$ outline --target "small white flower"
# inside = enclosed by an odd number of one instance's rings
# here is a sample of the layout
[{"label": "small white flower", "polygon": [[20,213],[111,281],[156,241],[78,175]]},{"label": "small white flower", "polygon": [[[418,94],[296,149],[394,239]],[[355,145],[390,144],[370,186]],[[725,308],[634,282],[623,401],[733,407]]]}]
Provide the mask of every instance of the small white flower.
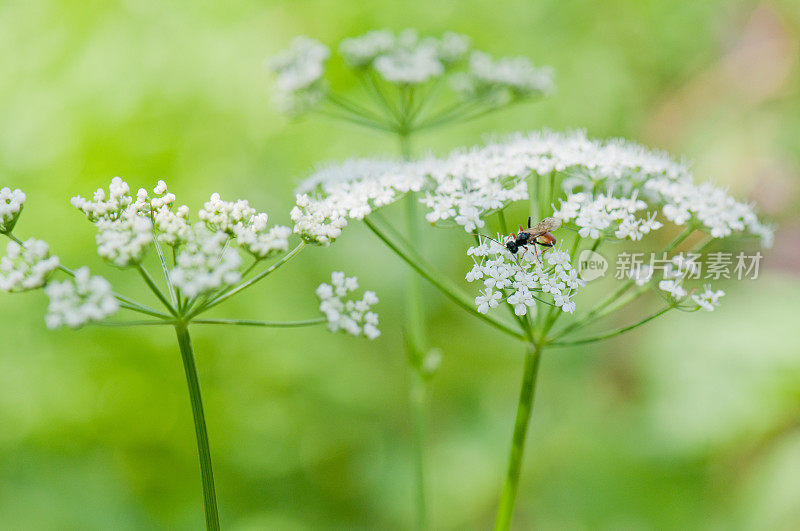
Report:
[{"label": "small white flower", "polygon": [[7,291],[24,291],[39,288],[45,285],[50,274],[59,267],[59,260],[57,256],[50,256],[48,245],[43,241],[35,239],[29,239],[21,245],[13,241],[8,242],[6,249],[6,255],[0,258],[0,289]]},{"label": "small white flower", "polygon": [[682,286],[679,280],[668,279],[670,280],[661,280],[658,285],[659,289],[666,292],[675,300],[680,300],[686,296],[687,292]]},{"label": "small white flower", "polygon": [[496,308],[499,304],[499,300],[502,299],[502,293],[488,288],[481,292],[481,294],[475,298],[475,303],[477,307],[477,311],[484,314],[488,313],[489,309]]},{"label": "small white flower", "polygon": [[316,289],[316,294],[320,301],[319,310],[325,315],[328,322],[328,328],[333,332],[342,330],[351,335],[358,336],[363,335],[372,341],[380,336],[377,313],[371,311],[371,307],[379,302],[376,294],[372,291],[365,291],[360,300],[349,299],[346,297],[358,288],[358,282],[356,277],[347,277],[344,272],[333,272],[331,276],[331,284],[323,283]]},{"label": "small white flower", "polygon": [[48,311],[45,320],[48,328],[57,328],[63,326],[76,328],[88,323],[100,321],[113,314],[118,310],[119,305],[113,293],[110,283],[100,276],[90,276],[89,268],[83,267],[75,272],[74,278],[63,281],[53,281],[47,284],[45,291],[49,299]]},{"label": "small white flower", "polygon": [[721,290],[712,290],[710,285],[705,285],[703,293],[697,294],[692,294],[691,298],[698,306],[707,311],[712,311],[719,306],[719,299],[726,294]]},{"label": "small white flower", "polygon": [[631,268],[631,269],[628,273],[629,277],[634,280],[635,284],[640,287],[645,285],[652,279],[653,275],[653,268],[649,265],[645,264],[641,264],[636,267]]},{"label": "small white flower", "polygon": [[5,187],[0,190],[0,233],[7,233],[11,231],[16,223],[27,196],[19,189],[12,190],[7,187]]}]

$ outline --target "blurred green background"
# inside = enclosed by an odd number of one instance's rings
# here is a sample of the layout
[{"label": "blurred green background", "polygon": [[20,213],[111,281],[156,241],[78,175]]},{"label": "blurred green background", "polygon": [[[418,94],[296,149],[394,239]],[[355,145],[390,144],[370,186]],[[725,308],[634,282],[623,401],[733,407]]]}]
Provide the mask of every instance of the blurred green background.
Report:
[{"label": "blurred green background", "polygon": [[[782,227],[758,281],[720,284],[729,294],[714,314],[672,314],[627,336],[596,346],[549,352],[544,359],[514,524],[523,529],[800,529],[800,221],[797,216],[800,161],[800,4],[793,0],[590,1],[586,0],[419,2],[302,1],[0,1],[0,185],[23,188],[29,196],[17,233],[47,239],[66,265],[87,263],[130,295],[138,292],[136,277],[104,266],[94,252],[92,228],[67,202],[123,175],[134,189],[162,179],[195,212],[212,191],[248,199],[278,222],[287,223],[295,184],[320,161],[395,151],[393,140],[359,129],[310,118],[292,124],[273,110],[264,58],[285,47],[295,34],[307,34],[330,44],[372,28],[415,28],[434,35],[450,29],[472,35],[476,46],[498,55],[525,55],[556,68],[558,88],[555,97],[419,138],[415,148],[440,151],[481,141],[487,133],[541,128],[586,128],[592,136],[624,136],[693,159],[697,176],[729,187],[736,195],[756,201]],[[407,529],[413,522],[411,450],[401,323],[404,266],[355,223],[331,249],[312,249],[258,288],[218,309],[219,316],[268,319],[315,316],[314,288],[334,269],[343,269],[380,294],[383,337],[373,343],[315,330],[194,329],[223,523],[227,529]],[[200,483],[190,409],[175,339],[169,329],[49,331],[44,328],[45,296],[0,295],[0,529],[196,529],[202,526]],[[429,447],[432,518],[436,529],[484,529],[490,527],[504,471],[522,362],[520,348],[429,292],[432,342],[444,351],[443,365],[432,384]],[[425,250],[457,280],[467,271],[461,241],[438,247],[452,234],[430,229]],[[355,91],[355,83],[337,68],[335,83]],[[650,300],[621,318],[634,318]]]}]

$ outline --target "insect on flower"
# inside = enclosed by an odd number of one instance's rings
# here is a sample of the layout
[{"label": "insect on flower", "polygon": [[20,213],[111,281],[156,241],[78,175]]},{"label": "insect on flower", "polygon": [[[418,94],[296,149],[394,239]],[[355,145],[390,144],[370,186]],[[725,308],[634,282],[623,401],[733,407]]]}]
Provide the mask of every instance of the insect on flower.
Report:
[{"label": "insect on flower", "polygon": [[529,215],[527,229],[519,224],[519,231],[516,235],[512,233],[509,236],[510,239],[505,243],[500,242],[495,239],[488,236],[476,233],[476,235],[488,238],[506,247],[509,252],[513,254],[517,254],[521,248],[523,252],[520,256],[524,256],[524,252],[528,250],[528,245],[533,245],[533,249],[537,259],[541,262],[541,258],[538,253],[536,245],[548,248],[553,247],[557,241],[556,237],[551,233],[561,227],[562,223],[559,219],[552,217],[545,218],[532,227],[531,224],[531,218]]}]

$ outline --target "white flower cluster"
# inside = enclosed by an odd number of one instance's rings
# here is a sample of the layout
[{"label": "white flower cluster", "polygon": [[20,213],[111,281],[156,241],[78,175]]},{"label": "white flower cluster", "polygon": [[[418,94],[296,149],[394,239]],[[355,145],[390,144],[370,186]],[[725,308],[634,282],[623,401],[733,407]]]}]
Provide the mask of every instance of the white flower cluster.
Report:
[{"label": "white flower cluster", "polygon": [[221,231],[236,237],[237,242],[248,252],[260,259],[265,258],[276,252],[288,250],[288,239],[292,232],[290,228],[282,226],[268,227],[268,214],[256,212],[247,200],[229,201],[223,201],[218,193],[214,193],[199,212],[200,219],[204,221],[212,231]]},{"label": "white flower cluster", "polygon": [[[418,162],[350,161],[338,168],[327,168],[311,177],[300,187],[300,191],[316,191],[299,195],[297,207],[292,214],[296,232],[311,240],[318,234],[324,239],[334,223],[337,237],[347,218],[360,219],[376,208],[397,200],[408,190],[422,190],[425,194],[422,201],[430,210],[426,216],[430,222],[452,219],[469,233],[484,224],[481,218],[510,202],[528,198],[527,178],[534,175],[549,177],[553,171],[565,174],[563,185],[566,196],[556,214],[562,219],[579,219],[590,236],[603,230],[622,238],[636,239],[661,226],[658,214],[677,224],[696,223],[716,238],[743,231],[760,237],[766,247],[772,242],[772,229],[759,221],[752,206],[736,201],[723,190],[709,184],[695,185],[686,165],[676,162],[663,152],[649,150],[639,145],[622,140],[599,141],[590,139],[581,131],[563,134],[545,131],[518,135],[483,147],[457,150],[443,158],[429,158]],[[646,208],[653,210],[645,219],[633,216]]]},{"label": "white flower cluster", "polygon": [[342,331],[355,336],[363,335],[372,341],[381,335],[378,326],[378,314],[370,310],[372,306],[378,303],[378,298],[374,292],[366,290],[360,300],[347,299],[348,295],[358,289],[358,282],[356,277],[348,277],[342,272],[333,272],[331,278],[331,284],[323,283],[317,288],[316,293],[320,301],[319,309],[327,317],[328,327],[332,332]]},{"label": "white flower cluster", "polygon": [[257,215],[252,218],[248,225],[237,227],[235,234],[237,242],[241,247],[258,259],[264,259],[277,252],[287,251],[289,247],[288,240],[292,233],[292,229],[285,226],[276,226],[269,228],[267,227],[268,218],[267,214],[262,213]]},{"label": "white flower cluster", "polygon": [[228,247],[229,235],[224,232],[212,232],[202,223],[197,223],[192,228],[190,237],[176,257],[176,264],[170,273],[170,278],[175,286],[189,299],[222,287],[234,284],[242,278],[239,269],[243,262],[238,252]]},{"label": "white flower cluster", "polygon": [[710,232],[711,237],[720,238],[727,237],[737,232],[748,232],[761,238],[763,246],[770,247],[773,241],[773,229],[760,222],[752,206],[735,200],[724,190],[705,182],[696,186],[688,176],[674,181],[663,178],[647,181],[644,185],[644,191],[652,196],[653,200],[663,205],[662,212],[665,218],[677,225],[683,225],[691,221],[699,224]]},{"label": "white flower cluster", "polygon": [[100,219],[117,219],[127,207],[133,203],[133,199],[130,195],[130,188],[128,184],[119,177],[114,177],[110,183],[108,195],[104,189],[100,188],[95,192],[91,200],[83,198],[82,196],[76,196],[71,199],[71,204],[76,208],[84,212],[90,221],[96,221]]},{"label": "white flower cluster", "polygon": [[701,308],[706,311],[713,311],[719,304],[719,299],[726,294],[721,290],[712,290],[710,285],[706,284],[704,287],[704,291],[698,294],[692,294],[691,297],[694,302]]},{"label": "white flower cluster", "polygon": [[35,239],[29,239],[21,245],[14,241],[8,243],[6,249],[6,255],[0,258],[0,289],[7,291],[24,291],[39,288],[45,285],[50,274],[59,267],[59,257],[50,255],[49,248],[46,242]]},{"label": "white flower cluster", "polygon": [[504,104],[515,98],[527,97],[550,94],[554,89],[553,70],[548,67],[537,68],[526,57],[516,57],[502,58],[495,60],[487,53],[479,51],[473,51],[469,60],[469,68],[467,72],[456,75],[452,80],[453,88],[458,92],[469,98],[484,98],[495,104]]},{"label": "white flower cluster", "polygon": [[418,167],[424,163],[399,163],[391,161],[369,160],[351,160],[340,165],[322,168],[298,187],[297,203],[289,215],[295,224],[294,231],[307,241],[327,245],[339,236],[348,219],[361,220],[375,209],[392,203],[410,191],[420,191],[427,180]]},{"label": "white flower cluster", "polygon": [[280,109],[286,112],[301,112],[315,105],[324,97],[326,88],[323,79],[325,64],[331,54],[329,48],[316,40],[302,36],[298,36],[293,40],[289,49],[282,52],[271,60],[270,66],[277,76],[277,88],[276,101]]},{"label": "white flower cluster", "polygon": [[47,284],[45,291],[49,299],[48,310],[45,319],[48,328],[57,328],[63,326],[76,328],[90,322],[100,321],[113,314],[119,309],[119,305],[113,293],[110,283],[100,276],[90,276],[89,268],[83,267],[75,272],[74,278],[61,281],[53,281]]},{"label": "white flower cluster", "polygon": [[[677,304],[686,302],[687,295],[695,303],[695,307],[708,311],[713,311],[719,304],[719,299],[726,294],[721,290],[712,290],[710,284],[705,284],[703,292],[698,293],[693,289],[688,293],[683,283],[685,279],[696,277],[699,273],[700,267],[696,262],[696,257],[688,257],[678,253],[663,269],[663,275],[658,284],[658,289],[662,291]],[[636,285],[642,287],[653,281],[654,269],[650,265],[638,264],[629,273],[630,278],[634,281]]]},{"label": "white flower cluster", "polygon": [[444,74],[447,67],[461,60],[470,49],[470,37],[447,31],[440,39],[432,37],[420,38],[414,29],[407,29],[396,35],[388,30],[371,31],[362,36],[345,39],[340,43],[339,51],[347,63],[356,68],[371,67],[389,82],[400,84],[419,84]]},{"label": "white flower cluster", "polygon": [[682,254],[674,256],[663,272],[663,279],[659,281],[658,288],[668,294],[676,303],[684,302],[688,295],[698,308],[708,311],[713,311],[719,304],[719,299],[726,294],[721,290],[712,290],[709,284],[704,285],[704,292],[696,293],[694,289],[688,294],[683,283],[685,279],[697,275],[700,267],[696,262],[696,257],[688,258]]},{"label": "white flower cluster", "polygon": [[15,225],[27,196],[19,189],[12,190],[7,187],[5,187],[0,190],[0,233],[9,233]]},{"label": "white flower cluster", "polygon": [[153,240],[152,223],[150,219],[139,215],[133,210],[127,210],[118,219],[100,219],[94,223],[97,229],[96,240],[98,254],[116,266],[123,268],[140,263]]},{"label": "white flower cluster", "polygon": [[99,254],[118,267],[128,267],[141,261],[154,236],[161,243],[176,247],[183,267],[176,268],[176,274],[184,286],[184,293],[200,293],[228,283],[234,276],[232,270],[242,265],[238,253],[212,256],[213,250],[233,238],[245,250],[258,259],[266,258],[274,253],[287,250],[291,228],[282,226],[268,227],[268,214],[257,212],[245,199],[232,202],[222,200],[219,194],[214,193],[199,212],[199,216],[208,229],[201,230],[189,222],[189,208],[184,205],[175,207],[176,196],[169,192],[165,181],[159,181],[153,191],[152,198],[146,189],[139,189],[134,200],[127,182],[117,177],[112,180],[108,195],[100,188],[91,201],[77,196],[71,202],[94,222],[98,230],[96,238]]},{"label": "white flower cluster", "polygon": [[561,207],[553,213],[555,217],[565,223],[574,220],[579,229],[579,235],[583,238],[597,239],[609,229],[613,227],[615,236],[620,239],[628,238],[634,241],[641,240],[643,236],[664,226],[656,220],[654,212],[643,218],[636,217],[637,213],[647,208],[647,202],[638,199],[636,191],[629,197],[614,197],[600,193],[595,196],[584,192],[570,193],[566,199],[561,201]]},{"label": "white flower cluster", "polygon": [[559,250],[552,250],[539,257],[533,250],[522,250],[515,256],[496,241],[485,238],[480,244],[469,248],[467,254],[473,258],[474,265],[465,277],[468,282],[483,280],[484,288],[476,298],[475,303],[479,312],[486,313],[504,301],[512,306],[516,315],[523,316],[531,311],[535,312],[537,301],[549,296],[555,306],[568,313],[573,313],[576,306],[572,298],[577,290],[586,284],[571,265],[569,253]]},{"label": "white flower cluster", "polygon": [[217,231],[222,231],[232,235],[236,228],[248,223],[257,212],[252,208],[247,200],[227,201],[223,201],[219,193],[213,193],[202,209],[198,213],[199,218],[207,223],[210,229]]}]

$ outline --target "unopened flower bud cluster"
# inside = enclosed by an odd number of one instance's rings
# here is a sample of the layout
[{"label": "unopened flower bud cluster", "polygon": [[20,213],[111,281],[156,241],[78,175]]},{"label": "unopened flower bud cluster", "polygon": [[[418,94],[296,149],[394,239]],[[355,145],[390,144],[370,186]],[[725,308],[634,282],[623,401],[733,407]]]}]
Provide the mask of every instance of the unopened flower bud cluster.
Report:
[{"label": "unopened flower bud cluster", "polygon": [[57,328],[63,326],[76,328],[91,322],[100,321],[113,314],[119,309],[119,305],[115,297],[109,282],[100,276],[91,276],[88,268],[84,267],[75,271],[74,277],[63,281],[50,281],[45,288],[49,301],[45,322],[49,328]]},{"label": "unopened flower bud cluster", "polygon": [[45,285],[51,273],[59,268],[59,257],[50,255],[49,248],[46,242],[35,239],[29,239],[21,245],[14,241],[8,242],[5,255],[0,260],[0,289],[7,291],[23,291],[40,288]]},{"label": "unopened flower bud cluster", "polygon": [[19,216],[24,203],[26,199],[26,195],[19,189],[11,190],[9,187],[0,188],[0,232],[5,233],[10,232],[13,228]]}]

